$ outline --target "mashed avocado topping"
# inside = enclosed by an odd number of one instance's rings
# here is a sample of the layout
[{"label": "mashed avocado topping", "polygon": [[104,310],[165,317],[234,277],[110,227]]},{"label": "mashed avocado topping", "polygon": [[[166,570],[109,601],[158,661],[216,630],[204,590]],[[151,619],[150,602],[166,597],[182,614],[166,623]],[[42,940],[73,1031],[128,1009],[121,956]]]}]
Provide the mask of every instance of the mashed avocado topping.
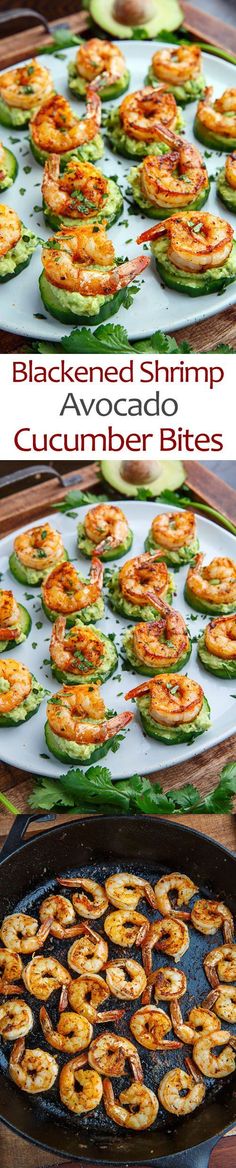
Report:
[{"label": "mashed avocado topping", "polygon": [[226,178],[225,171],[225,167],[223,167],[219,174],[217,182],[217,190],[220,197],[226,206],[231,210],[236,213],[236,189],[230,186]]},{"label": "mashed avocado topping", "polygon": [[[114,149],[126,156],[142,157],[148,154],[154,154],[159,155],[168,152],[168,146],[159,141],[148,142],[144,140],[138,140],[126,134],[123,127],[118,109],[114,109],[108,115],[106,119],[106,128],[109,139],[111,139]],[[178,108],[178,113],[175,131],[177,134],[183,127],[183,118],[180,110]]]},{"label": "mashed avocado topping", "polygon": [[[175,210],[174,205],[168,206],[166,203],[165,207],[158,205],[158,199],[154,202],[149,201],[143,194],[141,184],[141,167],[138,168],[132,167],[128,175],[128,180],[132,188],[134,199],[145,213],[150,217],[164,219],[173,214]],[[206,201],[210,190],[210,182],[202,191],[197,198],[188,204],[189,210],[197,210],[201,208]],[[188,209],[185,204],[184,209]]]},{"label": "mashed avocado topping", "polygon": [[[154,676],[158,673],[170,672],[171,668],[176,672],[183,668],[190,656],[192,645],[189,637],[189,647],[188,651],[180,656],[170,668],[170,664],[160,663],[159,668],[157,665],[153,667],[139,659],[134,649],[133,629],[129,629],[125,634],[123,640],[123,646],[125,655],[132,666],[137,672],[149,677]],[[164,641],[164,638],[160,638]]]},{"label": "mashed avocado topping", "polygon": [[108,178],[108,192],[101,209],[98,213],[94,208],[94,214],[84,215],[84,220],[81,214],[78,219],[74,217],[56,216],[44,200],[43,206],[45,217],[56,227],[59,225],[72,226],[83,223],[103,222],[105,216],[107,225],[111,226],[117,219],[123,208],[123,200],[121,192],[116,182]]},{"label": "mashed avocado topping", "polygon": [[[143,606],[137,604],[133,604],[124,598],[119,586],[119,570],[113,574],[108,586],[109,590],[109,595],[111,607],[120,612],[122,616],[139,620],[151,620],[156,618],[156,609],[150,604]],[[169,574],[168,589],[164,598],[165,602],[171,604],[174,590],[174,584],[171,575]]]},{"label": "mashed avocado topping", "polygon": [[0,279],[17,274],[17,270],[26,265],[37,246],[39,242],[38,237],[21,223],[22,231],[21,237],[16,246],[10,249],[6,254],[0,258]]},{"label": "mashed avocado topping", "polygon": [[[75,611],[68,616],[66,620],[67,627],[71,627],[79,620],[86,624],[92,624],[101,619],[102,619],[104,612],[104,604],[103,597],[99,596],[98,600],[92,604],[82,609]],[[53,622],[58,618],[59,612],[50,609],[45,602],[44,598],[42,596],[42,603],[46,616]],[[80,581],[87,584],[87,580],[80,574]]]},{"label": "mashed avocado topping", "polygon": [[205,629],[204,632],[200,637],[198,643],[198,654],[202,663],[206,670],[222,678],[234,679],[236,676],[236,659],[229,659],[225,660],[209,652],[206,646],[205,639]]},{"label": "mashed avocado topping", "polygon": [[[174,94],[176,101],[183,105],[199,99],[204,91],[205,87],[205,80],[202,74],[199,74],[198,76],[187,81],[183,84],[171,85],[169,82],[167,86],[169,92]],[[147,84],[158,86],[162,83],[157,77],[152,66],[151,65],[148,73]]]},{"label": "mashed avocado topping", "polygon": [[94,763],[100,758],[105,756],[109,750],[115,752],[119,747],[121,736],[117,735],[112,737],[102,744],[78,744],[70,739],[63,738],[56,734],[51,728],[47,720],[45,727],[45,737],[48,748],[51,752],[63,762],[79,762],[85,766],[91,759]]},{"label": "mashed avocado topping", "polygon": [[[0,714],[0,726],[9,725],[17,725],[25,721],[35,713],[46,695],[46,691],[35,678],[32,674],[31,679],[32,684],[30,693],[25,700],[7,714]],[[8,683],[4,684],[0,683],[0,690],[5,690],[10,688]]]},{"label": "mashed avocado topping", "polygon": [[217,289],[221,289],[236,278],[236,241],[234,240],[231,252],[225,264],[219,267],[206,269],[203,273],[199,274],[195,273],[191,274],[175,267],[168,257],[168,242],[165,237],[164,239],[154,241],[151,249],[155,257],[158,269],[165,282],[171,287],[175,287],[179,292],[186,292],[192,295],[208,294],[212,293]]},{"label": "mashed avocado topping", "polygon": [[209,703],[204,695],[201,711],[198,716],[190,723],[185,723],[172,727],[157,722],[150,716],[149,711],[150,698],[149,694],[137,699],[137,702],[144,730],[146,734],[157,739],[165,742],[169,745],[175,745],[185,741],[191,742],[198,735],[208,730],[210,726],[210,710]]},{"label": "mashed avocado topping", "polygon": [[32,109],[28,111],[8,105],[1,96],[0,101],[0,122],[5,126],[10,127],[21,128],[25,126],[29,122],[31,118],[33,113]]},{"label": "mashed avocado topping", "polygon": [[[99,91],[101,99],[106,100],[113,100],[123,94],[129,85],[130,78],[130,74],[128,70],[124,68],[124,72],[118,80],[112,84],[102,86]],[[68,67],[69,87],[78,97],[86,97],[87,81],[78,73],[76,62],[70,62]]]},{"label": "mashed avocado topping", "polygon": [[[106,680],[113,672],[117,664],[117,652],[115,646],[109,637],[99,631],[95,634],[99,637],[103,651],[100,662],[96,667],[91,664],[90,670],[88,667],[88,661],[86,658],[86,648],[83,653],[78,651],[78,672],[63,671],[57,668],[51,660],[52,671],[59,680],[66,684],[87,683]],[[77,626],[82,628],[84,624],[80,621],[76,621]],[[73,664],[76,665],[76,657]],[[67,635],[70,636],[69,630]]]},{"label": "mashed avocado topping", "polygon": [[199,549],[199,540],[197,538],[187,545],[180,547],[175,552],[165,548],[153,539],[151,529],[145,542],[145,550],[153,552],[158,548],[162,551],[165,562],[170,564],[174,567],[178,569],[184,564],[190,562],[196,555]]},{"label": "mashed avocado topping", "polygon": [[[107,561],[119,558],[124,555],[125,555],[132,545],[133,536],[130,528],[127,533],[126,540],[120,545],[113,550],[108,548],[107,550],[100,554],[99,558],[103,561]],[[83,554],[90,558],[96,550],[96,544],[87,537],[84,524],[80,523],[78,526],[78,546]]]},{"label": "mashed avocado topping", "polygon": [[43,565],[39,572],[39,570],[27,568],[22,564],[15,551],[11,555],[9,559],[9,564],[11,572],[20,583],[32,585],[39,585],[53,568],[68,559],[68,555],[65,548],[63,554],[57,561],[52,561],[49,569],[48,565],[43,571]]},{"label": "mashed avocado topping", "polygon": [[[70,151],[65,152],[60,155],[61,165],[65,163],[75,155],[80,158],[91,163],[95,162],[102,157],[104,151],[103,140],[101,134],[97,133],[92,140]],[[32,152],[37,161],[43,165],[47,158],[51,156],[51,152],[38,148],[34,140],[32,133],[30,129],[29,135]]]}]

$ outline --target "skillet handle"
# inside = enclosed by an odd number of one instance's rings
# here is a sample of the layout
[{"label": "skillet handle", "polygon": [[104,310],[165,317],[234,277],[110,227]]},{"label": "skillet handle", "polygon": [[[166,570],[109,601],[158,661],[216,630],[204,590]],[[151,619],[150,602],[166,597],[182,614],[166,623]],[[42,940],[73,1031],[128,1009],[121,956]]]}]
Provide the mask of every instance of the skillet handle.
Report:
[{"label": "skillet handle", "polygon": [[[55,820],[55,814],[47,812],[49,813],[35,815],[21,814],[17,815],[14,821],[7,838],[1,850],[0,857],[1,861],[4,860],[18,850],[25,842],[25,834],[28,827],[31,823],[39,823],[43,821],[47,822]],[[36,837],[38,833],[35,831],[30,838]]]},{"label": "skillet handle", "polygon": [[43,25],[44,28],[48,35],[52,35],[49,23],[48,22],[44,15],[43,15],[36,10],[29,8],[22,7],[24,8],[13,9],[9,11],[5,10],[0,13],[0,24],[9,23],[13,20],[18,20],[22,18],[27,18],[28,24],[31,17],[31,23],[36,21],[37,24]]},{"label": "skillet handle", "polygon": [[[176,1168],[178,1162],[178,1168],[210,1168],[211,1162],[211,1153],[219,1142],[219,1136],[197,1147],[187,1150],[178,1157],[176,1159]],[[221,1168],[225,1168],[223,1159]],[[160,1163],[160,1168],[161,1168],[161,1161]],[[222,1147],[222,1140],[221,1145]]]},{"label": "skillet handle", "polygon": [[[19,469],[7,475],[0,477],[0,489],[4,488],[15,483],[34,478],[44,476],[57,478],[58,481],[63,488],[67,485],[63,477],[58,470],[48,464],[34,464],[32,466]],[[0,22],[1,20],[1,13],[0,15]]]}]

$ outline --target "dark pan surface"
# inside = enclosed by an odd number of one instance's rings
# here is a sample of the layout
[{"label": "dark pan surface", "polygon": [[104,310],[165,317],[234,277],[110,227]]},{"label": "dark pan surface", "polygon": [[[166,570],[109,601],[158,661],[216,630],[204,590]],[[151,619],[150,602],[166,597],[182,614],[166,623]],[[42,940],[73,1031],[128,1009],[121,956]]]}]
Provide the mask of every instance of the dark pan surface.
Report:
[{"label": "dark pan surface", "polygon": [[[147,877],[152,885],[166,871],[177,869],[189,875],[199,886],[201,896],[222,898],[234,912],[236,904],[235,879],[236,863],[233,857],[211,841],[177,825],[153,819],[142,821],[130,818],[118,820],[88,819],[56,828],[24,846],[10,861],[11,873],[1,897],[3,915],[12,911],[22,911],[37,916],[40,903],[45,896],[58,889],[55,879],[56,874],[90,876],[102,883],[111,872],[123,869]],[[19,1130],[60,1152],[68,1152],[81,1158],[116,1161],[157,1160],[210,1138],[234,1120],[236,1113],[233,1079],[208,1082],[206,1098],[201,1108],[190,1116],[178,1121],[160,1108],[155,1124],[147,1132],[131,1133],[119,1128],[107,1117],[102,1103],[97,1110],[79,1119],[59,1102],[58,1081],[48,1094],[31,1097],[19,1092],[8,1076],[8,1061],[11,1044],[3,1043],[0,1052],[0,1070],[3,1092],[3,1118],[14,1123]],[[212,948],[223,943],[221,930],[212,937],[203,937],[190,927],[190,947],[177,964],[187,975],[187,992],[181,1004],[184,1018],[193,1004],[200,1004],[210,989],[203,970],[203,956]],[[184,1058],[191,1048],[170,1052],[149,1052],[138,1046],[146,1083],[156,1091],[161,1078],[174,1065],[184,1065]],[[50,1049],[44,1039],[38,1019],[40,1002],[26,994],[34,1015],[34,1029],[26,1039],[27,1047],[40,1046],[53,1052],[60,1068],[70,1058]],[[105,1029],[127,1035],[135,1043],[128,1026],[129,1017],[142,1005],[139,999],[126,1005],[124,1018],[115,1023],[94,1026],[93,1038]],[[50,937],[43,948],[44,955],[54,954],[66,967],[68,949],[72,941],[63,942]],[[124,954],[140,959],[140,952],[136,948],[124,950],[109,943],[109,957],[113,959]],[[55,1026],[58,1015],[59,991],[44,1003]],[[159,917],[141,900],[137,909],[151,920]],[[154,953],[153,966],[173,964],[164,954]],[[110,996],[103,1010],[121,1007],[123,1003]],[[127,1077],[113,1080],[116,1096],[127,1082]],[[91,922],[97,933],[103,933],[103,917]],[[0,866],[0,889],[4,873],[9,866],[9,860]],[[160,1007],[168,1012],[168,1005],[160,1001]],[[71,895],[73,890],[66,890],[65,895]]]}]

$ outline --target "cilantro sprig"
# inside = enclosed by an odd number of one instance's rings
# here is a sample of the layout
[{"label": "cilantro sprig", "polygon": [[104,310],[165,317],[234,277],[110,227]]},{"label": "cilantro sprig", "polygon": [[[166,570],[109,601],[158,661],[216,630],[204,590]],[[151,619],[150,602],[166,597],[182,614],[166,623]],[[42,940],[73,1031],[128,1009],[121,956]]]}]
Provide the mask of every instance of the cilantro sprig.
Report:
[{"label": "cilantro sprig", "polygon": [[164,792],[160,782],[152,782],[147,778],[135,773],[130,779],[113,782],[108,768],[93,766],[84,772],[77,768],[68,771],[57,780],[46,778],[38,778],[29,799],[29,804],[33,810],[71,810],[75,813],[84,813],[88,812],[104,814],[146,814],[167,815],[189,813],[228,814],[233,811],[236,788],[236,760],[223,767],[217,786],[202,798],[197,788],[192,784],[186,784],[180,788]]}]

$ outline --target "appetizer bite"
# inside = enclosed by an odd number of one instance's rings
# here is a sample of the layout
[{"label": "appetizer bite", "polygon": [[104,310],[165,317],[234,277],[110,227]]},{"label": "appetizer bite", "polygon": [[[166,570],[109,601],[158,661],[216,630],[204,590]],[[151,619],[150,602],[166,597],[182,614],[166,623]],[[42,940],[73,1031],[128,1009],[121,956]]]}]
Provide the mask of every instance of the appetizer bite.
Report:
[{"label": "appetizer bite", "polygon": [[217,191],[221,200],[229,210],[235,213],[236,211],[236,151],[227,156],[225,164],[218,176],[217,181]]},{"label": "appetizer bite", "polygon": [[161,551],[152,553],[145,553],[128,560],[119,571],[115,571],[109,583],[109,594],[111,607],[125,617],[131,617],[138,620],[150,621],[155,617],[157,604],[160,598],[171,604],[173,591],[173,581],[165,563],[161,559]]},{"label": "appetizer bite", "polygon": [[202,57],[200,48],[195,44],[191,45],[182,45],[171,48],[164,47],[156,51],[153,55],[147,78],[148,82],[153,86],[159,85],[160,82],[165,84],[169,91],[173,93],[177,102],[183,106],[190,102],[197,100],[205,90],[205,82],[202,70]]},{"label": "appetizer bite", "polygon": [[210,708],[201,686],[189,677],[170,672],[161,674],[144,683],[127,693],[126,700],[135,699],[137,703],[144,732],[148,736],[153,737],[171,746],[185,742],[189,744],[199,735],[207,731],[210,726]]},{"label": "appetizer bite", "polygon": [[159,548],[163,554],[163,558],[167,564],[169,564],[178,569],[184,564],[189,562],[195,557],[199,547],[199,542],[196,533],[196,518],[194,512],[185,510],[187,511],[177,511],[160,514],[153,519],[151,527],[146,540],[145,546],[146,550],[151,552]]},{"label": "appetizer bite", "polygon": [[90,761],[94,762],[107,754],[109,750],[116,751],[119,746],[119,735],[131,721],[133,716],[129,711],[111,717],[100,694],[100,684],[89,684],[66,686],[50,699],[47,705],[47,720],[45,728],[45,736],[48,749],[63,763],[78,762],[83,765],[87,765]]},{"label": "appetizer bite", "polygon": [[26,608],[17,602],[11,590],[6,590],[0,589],[0,653],[8,650],[23,642],[29,634],[31,627],[31,618]]},{"label": "appetizer bite", "polygon": [[14,541],[14,550],[9,559],[9,566],[12,573],[21,584],[40,585],[50,570],[57,564],[69,558],[64,548],[61,534],[53,529],[49,523],[44,524],[27,530],[17,536]]},{"label": "appetizer bite", "polygon": [[201,208],[208,198],[210,186],[207,170],[199,151],[193,146],[185,141],[178,145],[178,139],[173,134],[173,147],[167,155],[158,156],[150,154],[144,159],[138,168],[132,167],[128,177],[133,193],[134,200],[149,217],[163,219],[171,215],[175,210],[188,208],[189,210]]},{"label": "appetizer bite", "polygon": [[124,653],[133,669],[142,674],[150,676],[154,676],[159,673],[181,670],[188,660],[191,654],[191,640],[184,619],[181,614],[172,609],[160,599],[156,601],[156,607],[161,615],[151,622],[139,623],[125,633],[123,640]]},{"label": "appetizer bite", "polygon": [[0,282],[4,282],[16,276],[29,264],[31,257],[37,246],[39,241],[30,229],[26,228],[15,211],[4,204],[0,204]]},{"label": "appetizer bite", "polygon": [[204,92],[203,96],[198,105],[194,123],[194,132],[199,141],[208,147],[221,151],[233,151],[236,147],[236,88],[226,89],[220,98],[213,100],[213,87],[207,87]]},{"label": "appetizer bite", "polygon": [[0,662],[0,728],[17,726],[26,721],[34,715],[38,709],[46,694],[44,689],[25,665],[12,659],[5,659]]},{"label": "appetizer bite", "polygon": [[185,586],[185,598],[188,604],[198,611],[217,615],[226,614],[234,612],[236,605],[236,565],[232,559],[225,557],[216,557],[207,565],[203,566],[204,554],[198,554],[194,562],[190,567],[188,573]]},{"label": "appetizer bite", "polygon": [[61,171],[60,155],[52,154],[45,163],[42,187],[44,217],[47,223],[56,230],[63,226],[73,227],[81,223],[101,223],[105,219],[107,228],[111,227],[121,214],[123,207],[123,198],[117,183],[104,175],[90,163],[81,160],[75,155],[68,160]]},{"label": "appetizer bite", "polygon": [[52,633],[50,647],[51,669],[56,678],[65,685],[80,685],[86,682],[103,683],[112,675],[117,665],[117,652],[114,644],[108,636],[90,626],[85,626],[80,620],[66,632],[66,620],[65,616],[59,616],[55,622]]},{"label": "appetizer bite", "polygon": [[64,228],[45,243],[42,254],[43,270],[39,280],[40,293],[45,307],[50,314],[66,324],[98,324],[116,313],[122,304],[126,303],[126,288],[146,267],[149,262],[148,257],[142,256],[120,264],[116,262],[114,246],[106,234],[105,225],[84,224],[76,227]]},{"label": "appetizer bite", "polygon": [[27,126],[33,114],[43,100],[47,99],[53,92],[54,87],[51,75],[48,69],[41,65],[38,60],[33,59],[28,63],[0,74],[0,122],[7,127],[15,127],[19,130]]},{"label": "appetizer bite", "polygon": [[194,211],[190,213],[185,211],[172,216],[163,223],[159,223],[139,236],[137,242],[142,243],[151,239],[151,247],[159,274],[164,284],[180,292],[194,297],[222,291],[236,279],[236,243],[232,226],[225,220],[206,212],[201,213]]},{"label": "appetizer bite", "polygon": [[112,504],[99,504],[88,511],[83,522],[78,525],[78,546],[81,552],[88,557],[92,557],[96,553],[102,561],[107,561],[120,558],[126,554],[132,545],[133,535],[126,518],[121,508]]},{"label": "appetizer bite", "polygon": [[232,615],[215,617],[205,628],[198,641],[198,655],[205,669],[221,678],[236,678],[236,612]]},{"label": "appetizer bite", "polygon": [[182,129],[183,123],[182,116],[176,104],[174,96],[164,86],[160,86],[158,90],[149,86],[127,96],[122,102],[118,109],[113,109],[106,118],[106,132],[114,150],[126,157],[143,157],[148,154],[161,154],[168,151],[169,144],[168,133]]},{"label": "appetizer bite", "polygon": [[70,62],[68,67],[69,87],[73,93],[80,98],[86,97],[87,86],[96,82],[99,89],[100,98],[105,101],[117,98],[125,92],[129,86],[130,74],[126,66],[125,59],[120,47],[108,41],[93,37],[88,41],[81,44],[77,52],[75,60]]},{"label": "appetizer bite", "polygon": [[94,556],[88,579],[81,575],[71,563],[67,562],[60,564],[54,568],[47,576],[42,586],[42,604],[46,615],[53,623],[59,615],[65,616],[67,627],[73,626],[77,618],[85,624],[89,624],[101,619],[104,613],[104,604],[102,596],[103,572],[103,567],[99,559]]},{"label": "appetizer bite", "polygon": [[0,192],[10,187],[14,182],[17,175],[18,169],[18,164],[14,154],[10,151],[0,142]]},{"label": "appetizer bite", "polygon": [[93,162],[102,157],[103,151],[103,141],[99,132],[101,121],[101,103],[98,93],[90,86],[87,91],[87,110],[85,118],[79,118],[75,116],[69,103],[62,95],[56,94],[43,101],[40,107],[33,117],[30,123],[30,143],[32,151],[36,160],[43,165],[48,157],[53,153],[60,155],[62,161],[66,162],[75,154],[86,161]]}]

